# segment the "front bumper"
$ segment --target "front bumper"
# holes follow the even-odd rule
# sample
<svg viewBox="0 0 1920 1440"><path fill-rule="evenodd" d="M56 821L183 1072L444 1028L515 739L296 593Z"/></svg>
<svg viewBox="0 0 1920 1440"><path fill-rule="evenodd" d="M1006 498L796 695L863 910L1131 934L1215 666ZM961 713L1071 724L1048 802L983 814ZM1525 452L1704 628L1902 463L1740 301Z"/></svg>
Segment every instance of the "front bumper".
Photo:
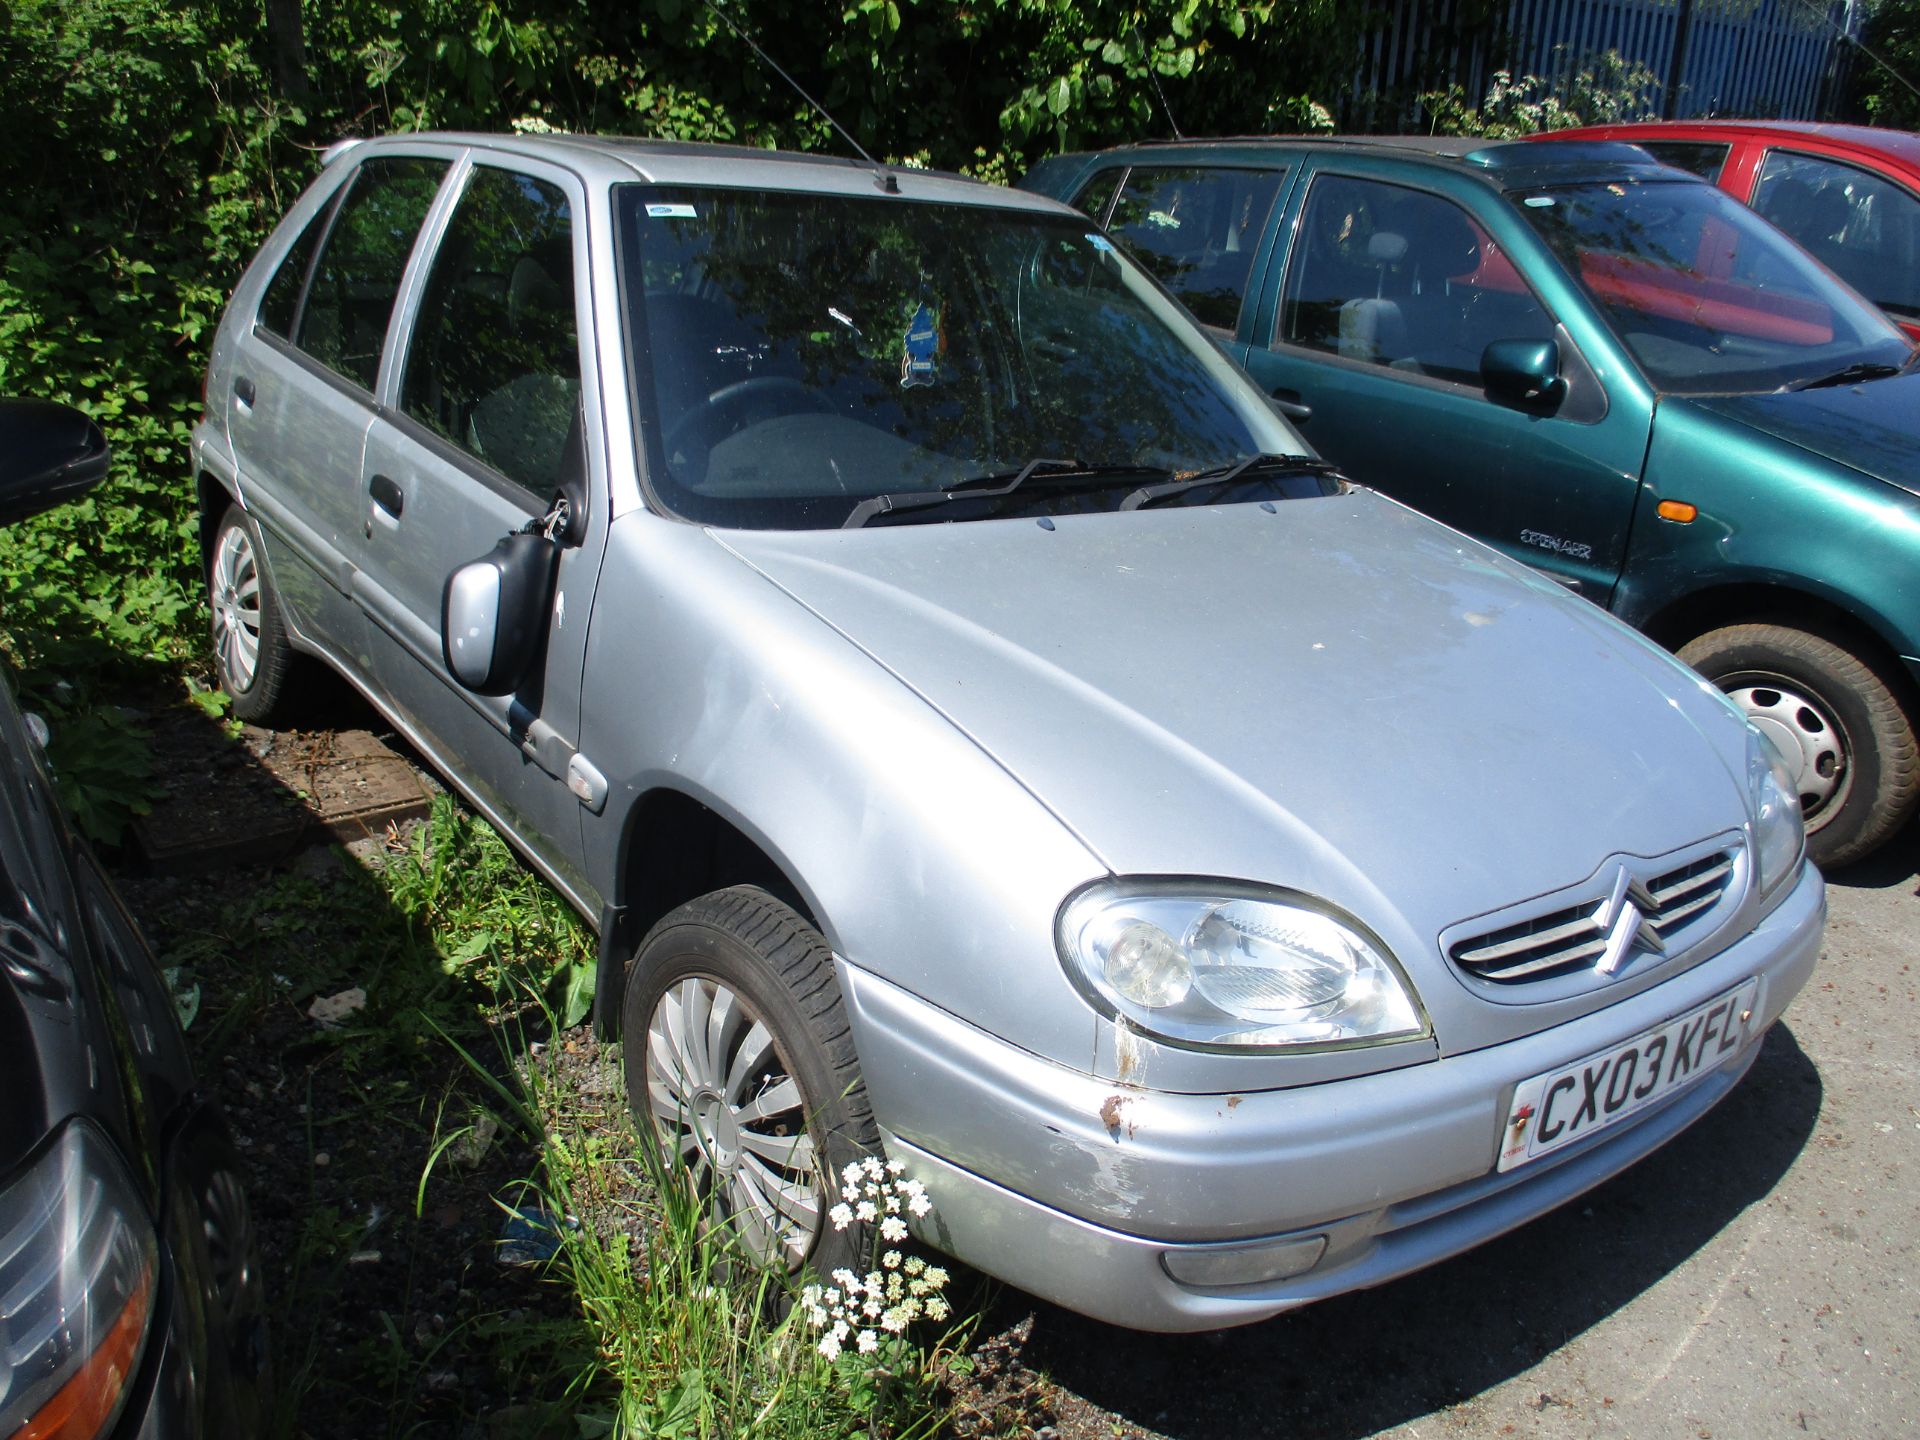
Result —
<svg viewBox="0 0 1920 1440"><path fill-rule="evenodd" d="M1792 892L1752 933L1707 961L1603 1011L1506 1044L1355 1079L1247 1094L1189 1095L1117 1086L1014 1048L846 962L839 966L863 1073L889 1152L925 1183L935 1206L926 1238L957 1257L1028 1291L1113 1324L1169 1332L1239 1325L1411 1272L1495 1237L1604 1181L1669 1139L1716 1104L1751 1067L1762 1036L1811 974L1825 918L1824 883L1810 866ZM1702 1080L1587 1140L1501 1175L1494 1168L1509 1099L1517 1082L1613 1046L1756 975L1762 980L1748 1041ZM1183 1285L1168 1270L1231 1275L1237 1250L1255 1267L1296 1240L1326 1236L1325 1252L1306 1273L1250 1284Z"/></svg>

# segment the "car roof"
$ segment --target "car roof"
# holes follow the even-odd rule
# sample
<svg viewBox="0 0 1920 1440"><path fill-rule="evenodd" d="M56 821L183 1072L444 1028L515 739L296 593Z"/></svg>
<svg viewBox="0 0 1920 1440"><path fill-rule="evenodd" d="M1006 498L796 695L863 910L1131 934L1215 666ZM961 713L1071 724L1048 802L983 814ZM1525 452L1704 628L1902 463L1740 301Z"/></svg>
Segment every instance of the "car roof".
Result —
<svg viewBox="0 0 1920 1440"><path fill-rule="evenodd" d="M1895 156L1911 165L1920 166L1920 134L1861 125L1803 121L1698 119L1694 120L1652 120L1586 127L1532 137L1538 139L1609 137L1628 141L1642 133L1651 138L1723 134L1729 136L1745 135L1763 138L1817 140Z"/></svg>
<svg viewBox="0 0 1920 1440"><path fill-rule="evenodd" d="M1442 166L1461 174L1477 177L1496 188L1507 189L1573 181L1644 177L1653 170L1668 179L1685 178L1634 146L1616 141L1596 140L1547 148L1510 140L1470 136L1272 135L1152 140L1099 152L1099 158L1157 156L1170 161L1177 157L1216 163L1237 153L1251 159L1275 159L1305 151L1326 154L1377 155L1423 165Z"/></svg>
<svg viewBox="0 0 1920 1440"><path fill-rule="evenodd" d="M841 156L619 136L428 131L386 136L333 147L328 156L373 154L455 146L504 157L519 157L564 166L594 184L645 182L674 185L722 186L850 195L893 193L918 200L1031 210L1068 211L1055 201L950 173L903 166L879 166L868 161Z"/></svg>

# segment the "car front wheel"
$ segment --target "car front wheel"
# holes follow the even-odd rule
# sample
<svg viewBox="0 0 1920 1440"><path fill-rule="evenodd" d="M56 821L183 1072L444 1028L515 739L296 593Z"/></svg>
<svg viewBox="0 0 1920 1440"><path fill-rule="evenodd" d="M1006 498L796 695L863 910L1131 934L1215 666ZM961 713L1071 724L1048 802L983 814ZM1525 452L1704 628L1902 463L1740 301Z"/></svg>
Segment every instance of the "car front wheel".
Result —
<svg viewBox="0 0 1920 1440"><path fill-rule="evenodd" d="M1920 755L1911 714L1901 703L1900 682L1846 644L1818 633L1775 624L1741 624L1709 632L1681 647L1678 656L1725 691L1780 751L1796 778L1812 859L1827 868L1861 859L1893 836L1912 813L1920 793Z"/></svg>
<svg viewBox="0 0 1920 1440"><path fill-rule="evenodd" d="M820 934L792 909L755 887L739 886L702 896L666 916L642 942L623 1002L624 1068L636 1126L656 1139L670 1170L678 1173L756 1268L825 1273L844 1265L864 1269L864 1231L857 1225L839 1231L828 1217L844 1165L880 1150L828 949Z"/></svg>

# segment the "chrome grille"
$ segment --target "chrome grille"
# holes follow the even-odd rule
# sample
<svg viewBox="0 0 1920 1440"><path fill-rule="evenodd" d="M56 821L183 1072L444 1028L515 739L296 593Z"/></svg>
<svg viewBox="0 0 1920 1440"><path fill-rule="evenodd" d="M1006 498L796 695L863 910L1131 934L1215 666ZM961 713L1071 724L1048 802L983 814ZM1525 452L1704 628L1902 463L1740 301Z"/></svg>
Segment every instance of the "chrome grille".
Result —
<svg viewBox="0 0 1920 1440"><path fill-rule="evenodd" d="M1592 965L1608 950L1610 894L1601 896L1453 943L1449 952L1455 963L1470 974L1489 981L1511 983L1546 979ZM1735 871L1732 851L1715 852L1651 879L1644 886L1654 905L1645 917L1672 953L1673 944L1692 923L1705 917L1724 895Z"/></svg>

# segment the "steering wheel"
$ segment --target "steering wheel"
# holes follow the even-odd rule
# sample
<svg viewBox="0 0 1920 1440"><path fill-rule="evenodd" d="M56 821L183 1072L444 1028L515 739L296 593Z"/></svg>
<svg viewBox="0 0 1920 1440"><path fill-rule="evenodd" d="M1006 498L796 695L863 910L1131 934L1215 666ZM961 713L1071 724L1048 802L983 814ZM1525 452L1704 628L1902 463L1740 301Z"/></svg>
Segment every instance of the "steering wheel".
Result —
<svg viewBox="0 0 1920 1440"><path fill-rule="evenodd" d="M743 427L754 404L790 400L801 402L796 406L782 406L772 412L778 414L820 412L829 407L816 390L793 377L781 375L750 376L713 390L701 407L687 411L664 432L662 444L668 458L683 450L692 471L703 475L712 446Z"/></svg>

